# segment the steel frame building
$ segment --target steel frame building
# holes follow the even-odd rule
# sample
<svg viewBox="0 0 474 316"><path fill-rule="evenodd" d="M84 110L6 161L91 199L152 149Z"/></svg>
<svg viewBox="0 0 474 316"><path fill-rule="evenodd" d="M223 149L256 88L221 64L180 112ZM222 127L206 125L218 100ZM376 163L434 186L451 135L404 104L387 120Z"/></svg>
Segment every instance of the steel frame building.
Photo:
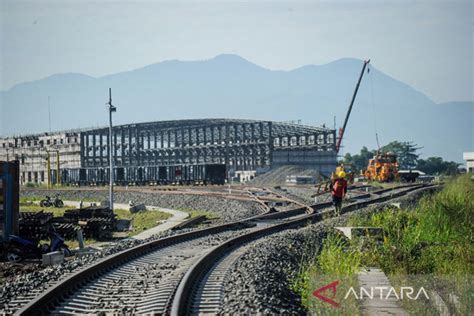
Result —
<svg viewBox="0 0 474 316"><path fill-rule="evenodd" d="M318 170L323 174L328 174L336 167L336 156L335 145L336 135L333 129L281 122L235 119L193 119L185 120L163 121L122 125L113 127L113 140L114 164L116 168L124 168L129 177L134 175L141 169L154 166L215 164L225 164L228 172L232 173L241 170L265 171L273 167L284 165L299 165ZM107 128L98 128L78 131L73 154L69 148L68 155L74 154L76 163L72 166L61 165L61 169L81 168L91 170L100 169L103 176L107 176L109 163L109 141ZM35 145L14 139L2 138L0 142L0 157L4 156L5 143L23 144L23 151L48 150L49 146L42 142ZM64 151L59 147L60 156ZM56 134L69 135L63 132Z"/></svg>

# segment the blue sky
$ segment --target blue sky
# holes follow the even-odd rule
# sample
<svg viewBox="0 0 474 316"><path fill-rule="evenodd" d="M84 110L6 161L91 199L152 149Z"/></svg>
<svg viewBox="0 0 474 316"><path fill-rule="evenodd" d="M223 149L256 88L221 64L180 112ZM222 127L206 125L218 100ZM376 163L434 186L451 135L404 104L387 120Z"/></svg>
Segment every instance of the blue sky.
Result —
<svg viewBox="0 0 474 316"><path fill-rule="evenodd" d="M165 60L174 59L188 60L207 59L222 53L235 53L257 64L272 69L291 69L307 64L322 64L344 57L371 58L374 66L390 75L411 85L437 102L458 101L473 101L473 1L304 1L119 1L14 1L0 0L1 35L0 90L6 90L18 83L39 79L57 73L77 72L93 76L99 76L134 69Z"/></svg>

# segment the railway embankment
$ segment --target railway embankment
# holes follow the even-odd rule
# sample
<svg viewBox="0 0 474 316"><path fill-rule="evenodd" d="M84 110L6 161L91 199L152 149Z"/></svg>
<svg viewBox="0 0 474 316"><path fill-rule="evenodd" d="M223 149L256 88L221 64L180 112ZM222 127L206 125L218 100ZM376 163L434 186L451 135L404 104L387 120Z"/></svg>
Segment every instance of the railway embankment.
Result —
<svg viewBox="0 0 474 316"><path fill-rule="evenodd" d="M388 206L394 203L400 203L401 208L410 208L417 204L423 196L429 195L436 191L437 187L418 189L407 195L394 200L369 206L338 217L319 222L300 229L284 231L262 239L256 243L233 264L232 271L226 280L223 313L228 314L238 313L249 314L253 313L274 314L297 315L308 313L308 297L309 285L310 277L319 256L324 249L325 241L334 230L335 226L345 226L353 216L368 216L382 212Z"/></svg>
<svg viewBox="0 0 474 316"><path fill-rule="evenodd" d="M395 289L405 286L426 289L427 296L422 295L416 299L400 299L397 304L409 314L439 314L445 312L452 314L468 314L473 300L468 295L473 273L474 250L472 246L472 237L474 202L474 183L469 176L461 176L447 182L443 189L433 194L425 196L410 205L402 205L401 209L394 207L386 207L377 212L365 212L349 216L345 222L345 226L362 227L380 227L383 231L383 241L381 242L372 237L355 238L350 240L333 231L327 235L319 251L305 260L298 273L292 279L290 286L298 295L303 305L310 313L316 310L330 312L334 307L314 297L311 292L321 287L321 280L344 280L345 285L338 289L342 296L352 286L358 287L357 276L363 270L369 270L374 267L384 272ZM357 297L353 296L346 300L339 296L340 305L337 313L344 315L364 314L365 307Z"/></svg>

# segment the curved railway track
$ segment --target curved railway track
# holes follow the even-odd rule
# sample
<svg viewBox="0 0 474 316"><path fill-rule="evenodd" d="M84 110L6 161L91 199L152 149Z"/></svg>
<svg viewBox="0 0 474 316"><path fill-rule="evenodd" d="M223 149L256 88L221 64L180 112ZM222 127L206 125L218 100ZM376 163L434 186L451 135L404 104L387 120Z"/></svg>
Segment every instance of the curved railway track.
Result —
<svg viewBox="0 0 474 316"><path fill-rule="evenodd" d="M246 251L246 247L260 238L289 228L302 226L309 222L314 222L334 216L333 210L325 210L301 216L299 218L286 220L278 224L265 226L258 230L255 230L234 238L230 239L216 247L200 258L187 272L180 284L175 295L171 311L172 316L186 315L217 314L221 310L224 293L225 280L234 262ZM418 189L424 187L424 185L412 185L399 188L381 190L377 192L379 196L350 204L344 207L343 213L347 213L372 203L383 202L401 196Z"/></svg>
<svg viewBox="0 0 474 316"><path fill-rule="evenodd" d="M181 315L189 313L210 312L219 306L222 281L229 266L244 249L240 247L251 241L282 230L303 225L331 216L330 212L321 210L330 206L330 201L311 206L311 213L307 207L286 211L259 215L240 221L188 232L145 243L104 258L67 276L62 280L50 287L18 310L15 314L24 315L53 314L96 314L100 313L113 314L166 314ZM420 185L411 185L400 188L386 189L358 196L362 199L345 207L345 212L362 207L375 202L382 202L420 188Z"/></svg>

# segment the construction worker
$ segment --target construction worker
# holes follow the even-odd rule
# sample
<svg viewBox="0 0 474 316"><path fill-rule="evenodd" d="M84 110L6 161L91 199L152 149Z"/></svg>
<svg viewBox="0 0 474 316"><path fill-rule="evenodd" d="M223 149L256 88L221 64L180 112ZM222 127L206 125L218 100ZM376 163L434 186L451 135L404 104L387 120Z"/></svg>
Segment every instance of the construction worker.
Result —
<svg viewBox="0 0 474 316"><path fill-rule="evenodd" d="M336 175L332 182L332 187L331 194L332 192L333 203L335 207L335 215L338 216L340 215L342 207L342 201L347 192L347 181L345 180L346 174L344 171L339 171Z"/></svg>

